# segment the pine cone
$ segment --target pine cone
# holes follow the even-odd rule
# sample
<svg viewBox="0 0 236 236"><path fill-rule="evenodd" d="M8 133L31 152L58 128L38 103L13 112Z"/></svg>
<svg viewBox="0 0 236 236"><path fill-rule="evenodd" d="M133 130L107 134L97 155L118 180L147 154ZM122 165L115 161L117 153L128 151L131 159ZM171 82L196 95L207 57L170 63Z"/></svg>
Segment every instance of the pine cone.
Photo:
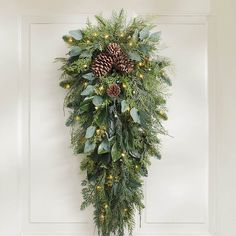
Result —
<svg viewBox="0 0 236 236"><path fill-rule="evenodd" d="M106 53L102 52L95 58L92 64L92 70L94 75L98 77L106 75L109 71L111 71L113 63L113 58L109 55Z"/></svg>
<svg viewBox="0 0 236 236"><path fill-rule="evenodd" d="M122 50L119 44L115 43L110 43L107 47L107 53L112 56L115 57L121 54L122 52Z"/></svg>
<svg viewBox="0 0 236 236"><path fill-rule="evenodd" d="M118 55L118 56L114 58L114 67L119 71L124 73L128 73L132 71L134 66L133 62L132 62L124 52L120 52L122 53Z"/></svg>
<svg viewBox="0 0 236 236"><path fill-rule="evenodd" d="M118 97L119 96L121 91L119 86L117 84L114 84L110 85L110 86L107 90L107 94L111 97Z"/></svg>

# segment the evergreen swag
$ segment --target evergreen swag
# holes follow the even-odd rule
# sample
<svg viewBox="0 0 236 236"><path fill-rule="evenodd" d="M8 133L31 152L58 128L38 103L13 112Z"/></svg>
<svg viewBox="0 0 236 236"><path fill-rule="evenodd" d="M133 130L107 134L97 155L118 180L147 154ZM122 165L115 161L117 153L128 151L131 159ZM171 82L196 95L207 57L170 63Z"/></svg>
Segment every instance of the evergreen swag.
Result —
<svg viewBox="0 0 236 236"><path fill-rule="evenodd" d="M70 31L68 36L62 37L69 47L68 58L58 58L62 63L62 73L60 86L69 90L65 99L64 106L69 109L70 115L65 125L72 127L71 141L75 154L86 153L81 162L81 170L87 173L86 179L82 181L83 188L82 192L84 200L81 206L81 210L92 204L94 208L94 221L98 229L99 235L106 236L114 235L123 236L127 228L131 236L135 223L135 211L141 212L144 207L143 202L142 177L148 175L147 167L150 163L150 157L160 158L160 141L158 136L166 133L160 121L166 119L166 94L167 88L171 83L165 71L169 64L168 59L156 55L157 47L160 40L160 32L150 32L155 26L139 18L134 18L130 23L126 23L126 19L122 9L119 13L113 13L112 18L107 20L100 16L95 16L97 23L96 27L88 21L86 29Z"/></svg>

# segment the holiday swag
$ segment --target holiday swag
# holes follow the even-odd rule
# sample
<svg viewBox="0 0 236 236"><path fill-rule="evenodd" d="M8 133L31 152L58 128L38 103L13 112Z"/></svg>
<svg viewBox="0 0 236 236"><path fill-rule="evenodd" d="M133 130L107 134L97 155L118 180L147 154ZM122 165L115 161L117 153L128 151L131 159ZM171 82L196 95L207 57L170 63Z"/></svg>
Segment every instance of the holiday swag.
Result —
<svg viewBox="0 0 236 236"><path fill-rule="evenodd" d="M81 170L86 172L86 179L82 181L82 193L84 201L81 206L82 210L90 205L94 206L94 219L99 235L104 236L116 235L123 236L127 229L131 236L135 223L135 211L141 212L144 207L143 202L142 177L148 175L147 167L149 166L151 156L160 159L160 143L159 136L167 133L160 122L167 119L166 110L166 97L167 89L171 82L167 75L166 70L170 63L168 59L157 56L157 46L160 40L160 32L152 32L154 26L140 18L135 18L127 24L123 11L112 15L111 19L105 19L101 16L95 16L97 22L96 26L88 22L85 29L71 31L63 39L68 44L69 52L67 58L59 58L62 64L62 73L60 85L68 91L63 105L68 109L70 114L66 124L71 127L71 141L75 154L84 154L81 161Z"/></svg>

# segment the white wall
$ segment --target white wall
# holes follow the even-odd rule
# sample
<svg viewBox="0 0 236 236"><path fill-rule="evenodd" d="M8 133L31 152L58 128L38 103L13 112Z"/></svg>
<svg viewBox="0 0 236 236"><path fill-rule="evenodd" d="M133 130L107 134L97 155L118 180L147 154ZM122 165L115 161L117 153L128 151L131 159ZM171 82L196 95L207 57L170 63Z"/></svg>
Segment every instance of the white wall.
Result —
<svg viewBox="0 0 236 236"><path fill-rule="evenodd" d="M215 104L215 109L211 115L213 123L211 127L215 135L214 145L215 149L215 155L217 162L217 211L217 220L216 224L218 235L225 236L236 236L236 205L235 201L236 197L236 189L235 185L236 175L236 149L235 140L236 127L235 123L236 117L236 111L235 107L236 99L236 95L235 91L236 85L236 72L235 68L236 56L236 26L236 2L233 0L216 0L212 2L212 16L210 17L209 30L209 50L210 72L210 80L213 86L214 90L212 94L211 101Z"/></svg>

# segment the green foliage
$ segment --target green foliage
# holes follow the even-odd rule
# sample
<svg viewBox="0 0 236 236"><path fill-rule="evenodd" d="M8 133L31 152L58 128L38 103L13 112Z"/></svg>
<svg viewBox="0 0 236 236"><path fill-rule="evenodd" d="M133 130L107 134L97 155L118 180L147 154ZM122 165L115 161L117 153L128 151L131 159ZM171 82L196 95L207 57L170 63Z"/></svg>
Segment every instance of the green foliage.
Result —
<svg viewBox="0 0 236 236"><path fill-rule="evenodd" d="M160 122L167 119L166 110L166 97L167 89L171 82L167 75L166 70L170 64L168 59L156 56L157 46L160 40L161 32L153 32L153 25L140 18L135 18L127 25L124 11L113 13L112 19L106 19L101 16L95 16L98 25L92 25L89 21L84 29L70 31L69 35L63 36L64 41L69 45L69 52L67 57L58 59L62 64L62 73L60 85L68 90L64 103L65 108L69 109L70 114L65 125L72 127L71 141L75 154L87 153L81 162L81 170L86 172L87 177L82 183L83 188L82 192L84 200L81 206L82 210L90 205L94 206L94 220L100 236L124 236L126 228L131 235L135 222L134 215L136 210L141 211L144 207L143 203L142 178L147 175L151 156L160 159L160 135L167 134ZM91 63L97 54L105 50L108 44L114 42L118 43L134 64L134 70L127 74L120 74L115 69L104 77L96 78L91 71ZM121 91L119 97L112 98L107 95L106 90L113 83L119 84Z"/></svg>

